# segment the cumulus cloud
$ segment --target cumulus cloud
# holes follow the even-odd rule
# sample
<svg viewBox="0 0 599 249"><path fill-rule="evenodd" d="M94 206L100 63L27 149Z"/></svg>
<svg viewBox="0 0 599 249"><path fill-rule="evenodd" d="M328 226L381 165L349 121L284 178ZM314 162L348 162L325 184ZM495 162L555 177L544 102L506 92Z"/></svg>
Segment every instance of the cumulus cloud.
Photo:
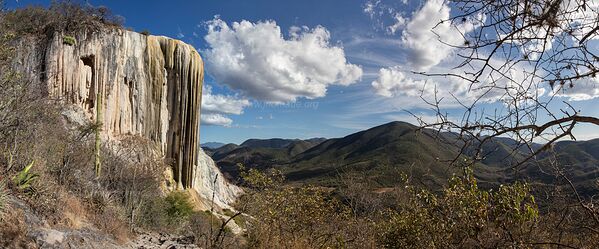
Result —
<svg viewBox="0 0 599 249"><path fill-rule="evenodd" d="M239 115L243 113L243 109L251 105L250 101L246 99L236 96L216 94L212 94L212 87L206 84L203 88L202 107L202 111L212 113L232 114Z"/></svg>
<svg viewBox="0 0 599 249"><path fill-rule="evenodd" d="M453 48L447 44L460 46L464 44L464 39L463 35L474 30L476 26L481 20L467 20L459 25L453 25L449 22L439 22L446 20L450 17L450 8L444 0L428 0L421 9L414 12L402 33L402 44L407 49L408 55L408 63L417 70L426 70L438 64L450 55ZM481 19L485 17L477 17Z"/></svg>
<svg viewBox="0 0 599 249"><path fill-rule="evenodd" d="M268 21L253 23L248 21L234 22L230 26L219 18L215 18L207 23L209 33L204 37L209 47L204 53L207 63L208 72L220 83L224 84L235 90L239 90L246 96L265 101L280 103L290 101L294 101L298 98L303 97L311 99L325 96L327 89L330 85L347 85L357 82L362 76L362 69L358 66L347 62L343 48L330 44L330 34L326 28L319 26L312 29L305 27L292 27L289 32L289 39L284 38L280 27L273 21Z"/></svg>
<svg viewBox="0 0 599 249"><path fill-rule="evenodd" d="M372 82L372 86L375 90L376 93L382 96L389 97L404 95L414 97L420 96L422 94L428 94L429 88L425 88L425 80L415 80L411 78L406 76L406 72L402 71L401 67L395 67L387 68L383 68L379 70L378 77L376 80ZM422 92L424 91L428 93Z"/></svg>
<svg viewBox="0 0 599 249"><path fill-rule="evenodd" d="M506 62L505 58L495 57L489 62L491 67L502 72L493 72L488 68L482 73L475 84L457 77L427 77L412 73L412 71L425 71L446 73L450 72L454 75L471 78L471 72L483 66L477 61L472 62L465 68L453 69L463 61L456 54L455 49L447 44L458 46L463 45L468 34L484 24L487 18L481 14L465 20L461 23L439 22L449 19L451 10L446 0L428 0L408 17L396 11L388 14L396 21L385 30L390 34L401 33L400 46L406 53L406 62L401 66L383 68L379 70L377 77L371 84L376 94L386 97L415 97L422 96L431 98L436 91L439 98L450 105L456 104L455 97L465 104L477 100L484 102L509 102L519 104L543 95L547 93L559 97L567 98L571 101L581 101L599 97L599 78L586 79L573 82L573 88L568 84L550 89L547 83L531 75L535 70L530 64L516 63L509 67L502 67ZM575 42L590 31L589 29L596 20L596 14L599 9L599 1L588 4L586 9L574 9L577 5L568 0L562 2L562 8L567 10L567 16L560 25L565 26L561 29L550 29L534 26L521 32L521 37L555 37L560 35L561 30L566 30L570 27L584 27L581 31L571 34ZM530 59L537 59L540 52L553 49L552 42L545 44L543 40L531 39L527 43L519 44L520 52L527 55ZM370 15L380 13L373 10L382 4L371 0L365 7L364 12ZM589 39L599 39L598 35L589 37ZM506 41L516 43L519 41Z"/></svg>
<svg viewBox="0 0 599 249"><path fill-rule="evenodd" d="M202 100L201 123L205 125L211 125L230 126L233 121L225 115L239 115L243 113L243 109L251 105L250 101L235 95L231 95L213 94L212 87L204 84L202 96Z"/></svg>
<svg viewBox="0 0 599 249"><path fill-rule="evenodd" d="M474 84L458 77L431 77L415 74L399 66L384 68L380 69L378 76L371 84L376 94L386 97L422 97L428 99L434 99L436 94L438 99L442 99L445 106L457 106L456 97L462 104L469 104L476 100L482 102L490 103L499 101L516 102L516 103L524 101L536 96L541 96L545 94L545 89L541 86L542 82L526 73L529 69L518 66L509 69L501 73L495 72L487 72L480 77L480 81ZM488 62L493 66L499 66L502 62L501 60L493 59ZM434 67L436 70L445 71L452 70L446 65ZM456 75L467 76L464 72L455 72Z"/></svg>
<svg viewBox="0 0 599 249"><path fill-rule="evenodd" d="M562 2L562 9L567 9L563 12L568 16L565 16L564 20L572 20L572 22L567 22L560 24L564 26L569 25L573 27L581 27L577 31L572 34L576 39L576 40L580 40L583 36L590 33L596 24L597 13L599 13L599 1L589 1L585 2L587 8L575 8L579 5L573 0L567 0ZM599 35L595 34L590 36L587 40L599 40Z"/></svg>
<svg viewBox="0 0 599 249"><path fill-rule="evenodd" d="M555 41L555 37L572 36L572 42L576 44L580 40L587 34L589 34L596 25L597 19L597 13L599 13L599 1L590 1L584 3L584 8L580 8L580 3L573 0L560 1L560 16L556 21L556 26L551 26L546 23L543 25L530 25L536 19L524 18L519 18L516 22L517 27L520 31L509 35L514 38L504 40L506 42L518 45L521 53L532 60L537 60L546 51L553 49ZM599 39L599 35L591 35L587 40L594 40ZM562 42L556 43L557 49L564 48ZM503 39L508 35L503 33L498 35ZM524 3L520 3L520 7L525 8Z"/></svg>
<svg viewBox="0 0 599 249"><path fill-rule="evenodd" d="M555 96L568 98L571 101L579 101L590 100L599 97L599 78L596 77L592 78L588 78L583 80L579 80L575 82L571 85L567 84L562 86L562 85L555 86L552 92Z"/></svg>
<svg viewBox="0 0 599 249"><path fill-rule="evenodd" d="M226 126L231 126L233 120L221 114L213 113L202 113L201 116L201 124L207 125Z"/></svg>

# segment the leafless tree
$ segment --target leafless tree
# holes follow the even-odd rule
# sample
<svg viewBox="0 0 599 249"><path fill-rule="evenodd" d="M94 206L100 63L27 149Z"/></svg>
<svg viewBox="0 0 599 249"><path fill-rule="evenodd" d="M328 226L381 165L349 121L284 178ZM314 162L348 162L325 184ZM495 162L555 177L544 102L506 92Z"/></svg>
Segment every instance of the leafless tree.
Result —
<svg viewBox="0 0 599 249"><path fill-rule="evenodd" d="M588 115L588 111L581 110L570 100L595 97L589 91L597 87L599 69L599 2L591 0L451 0L453 14L449 19L441 21L438 25L450 25L459 33L459 26L467 22L475 26L471 32L462 32L464 44L451 44L444 42L439 35L439 40L448 46L452 46L460 63L448 72L415 72L425 76L451 78L467 84L469 93L475 97L465 100L451 93L444 94L435 89L433 97L421 97L436 114L437 120L431 123L420 117L421 127L453 132L461 149L457 156L448 160L453 164L467 160L472 167L494 151L484 151L484 145L500 137L510 137L518 143L512 148L510 158L520 158L505 167L516 172L524 165L538 165L538 157L543 153L553 151L553 145L560 140L576 140L574 130L582 124L599 125L599 118ZM599 209L592 198L586 200L578 194L573 183L561 169L553 171L557 178L561 178L564 186L570 186L575 200L595 223L588 230L597 233L599 226ZM451 97L463 110L463 115L457 118L449 115L443 108L444 96ZM495 101L502 103L491 108L485 104ZM557 163L553 160L552 164L555 168Z"/></svg>
<svg viewBox="0 0 599 249"><path fill-rule="evenodd" d="M559 102L561 95L576 93L595 81L599 65L599 52L588 44L596 44L595 39L599 38L599 2L584 0L459 0L451 2L456 6L457 13L440 23L448 22L458 30L459 25L467 21L475 25L474 31L462 34L464 41L463 45L447 44L453 46L461 63L449 72L417 72L426 76L455 78L468 84L468 90L476 97L467 101L450 94L465 111L461 118L451 118L442 108L443 97L423 98L437 114L439 122L426 122L420 118L422 126L457 132L464 142L463 147L477 146L478 150L473 155L474 161L483 157L482 145L496 137L507 136L519 141L528 151L526 159L513 166L518 166L550 148L553 143L561 139L576 139L573 132L575 126L585 123L599 125L599 118L587 116L567 101ZM486 102L500 100L503 105L490 111L481 108ZM541 143L542 147L530 145L534 142Z"/></svg>

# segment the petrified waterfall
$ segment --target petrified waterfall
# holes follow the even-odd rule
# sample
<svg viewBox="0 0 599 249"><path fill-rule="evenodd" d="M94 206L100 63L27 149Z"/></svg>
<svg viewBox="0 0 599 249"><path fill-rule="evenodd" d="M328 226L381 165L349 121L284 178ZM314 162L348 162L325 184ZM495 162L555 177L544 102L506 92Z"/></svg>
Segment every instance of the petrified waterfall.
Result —
<svg viewBox="0 0 599 249"><path fill-rule="evenodd" d="M199 178L194 175L199 151L199 130L200 110L203 76L203 62L197 51L191 46L180 41L165 37L146 35L124 30L107 30L101 32L89 33L83 32L75 36L77 44L66 43L63 34L56 34L48 43L27 49L26 43L21 50L21 65L25 72L41 71L43 76L38 79L47 85L49 97L77 107L83 111L89 120L95 122L97 110L102 110L102 137L107 140L117 140L126 135L140 135L160 144L162 153L172 166L175 180L179 188L190 188L194 186L193 180Z"/></svg>

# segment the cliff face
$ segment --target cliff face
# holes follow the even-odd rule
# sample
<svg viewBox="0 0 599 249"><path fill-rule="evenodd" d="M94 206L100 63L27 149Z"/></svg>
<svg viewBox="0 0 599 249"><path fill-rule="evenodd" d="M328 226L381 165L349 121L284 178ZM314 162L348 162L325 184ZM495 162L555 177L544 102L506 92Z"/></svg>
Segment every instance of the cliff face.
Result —
<svg viewBox="0 0 599 249"><path fill-rule="evenodd" d="M106 141L117 140L124 135L140 135L160 144L161 152L172 166L175 181L179 188L203 187L204 183L194 181L201 181L206 178L197 174L207 171L201 167L213 167L205 161L211 160L201 152L199 144L199 125L203 75L203 62L197 51L191 46L180 41L164 37L145 35L129 31L115 29L92 33L82 33L75 36L76 44L70 42L61 34L57 34L45 45L21 44L19 67L47 87L48 97L74 106L84 112L87 119L95 122L98 116L102 124L102 136ZM223 198L230 200L240 191L235 188L232 195ZM224 189L227 182L220 182ZM214 167L208 171L219 171ZM199 188L198 192L206 191Z"/></svg>
<svg viewBox="0 0 599 249"><path fill-rule="evenodd" d="M236 197L240 195L241 189L237 186L228 184L225 178L211 157L209 156L200 148L197 166L198 171L193 182L193 188L197 191L199 195L205 197L208 201L212 202L217 206L231 209L230 205L235 201Z"/></svg>
<svg viewBox="0 0 599 249"><path fill-rule="evenodd" d="M175 181L184 188L192 187L193 164L197 160L198 140L198 132L203 74L203 64L199 55L193 47L178 41L162 37L149 36L127 31L114 31L112 34L97 33L90 35L84 33L77 37L78 44L68 44L63 41L64 37L57 34L46 49L45 60L46 75L49 97L73 104L85 110L91 119L95 121L97 98L102 98L100 109L104 133L112 139L116 139L123 134L141 135L161 144L163 152L167 158L173 159Z"/></svg>

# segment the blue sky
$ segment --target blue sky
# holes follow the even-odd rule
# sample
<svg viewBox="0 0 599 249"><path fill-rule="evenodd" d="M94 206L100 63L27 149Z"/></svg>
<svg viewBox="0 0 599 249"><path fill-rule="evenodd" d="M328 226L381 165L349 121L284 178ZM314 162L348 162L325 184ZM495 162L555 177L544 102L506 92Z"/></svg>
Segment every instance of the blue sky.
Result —
<svg viewBox="0 0 599 249"><path fill-rule="evenodd" d="M196 47L207 62L205 85L209 86L209 108L203 108L206 118L201 127L201 142L240 143L249 138L289 138L338 137L395 120L415 122L405 109L426 117L431 115L427 107L419 97L420 84L429 81L409 74L413 70L447 69L452 62L451 51L430 42L425 32L415 28L426 25L426 19L439 20L439 8L452 8L439 0L422 1L322 0L282 1L278 0L160 1L155 0L137 1L105 1L90 0L90 4L108 6L114 13L124 17L126 26L138 31L146 30L153 34L178 38ZM586 115L599 115L596 96L592 93L586 100L572 102ZM599 129L591 126L579 127L576 133L580 139L599 137ZM47 5L49 1L8 0L8 7L36 4ZM456 83L441 80L434 82L453 91L461 88ZM447 111L456 118L461 114L455 103L447 103ZM257 46L249 40L267 41L273 49ZM483 105L490 109L502 109L500 104L491 103ZM451 41L455 31L448 29L446 38ZM258 58L236 58L240 53ZM279 28L281 37L272 35ZM275 61L264 62L260 58ZM427 6L432 12L425 12Z"/></svg>

